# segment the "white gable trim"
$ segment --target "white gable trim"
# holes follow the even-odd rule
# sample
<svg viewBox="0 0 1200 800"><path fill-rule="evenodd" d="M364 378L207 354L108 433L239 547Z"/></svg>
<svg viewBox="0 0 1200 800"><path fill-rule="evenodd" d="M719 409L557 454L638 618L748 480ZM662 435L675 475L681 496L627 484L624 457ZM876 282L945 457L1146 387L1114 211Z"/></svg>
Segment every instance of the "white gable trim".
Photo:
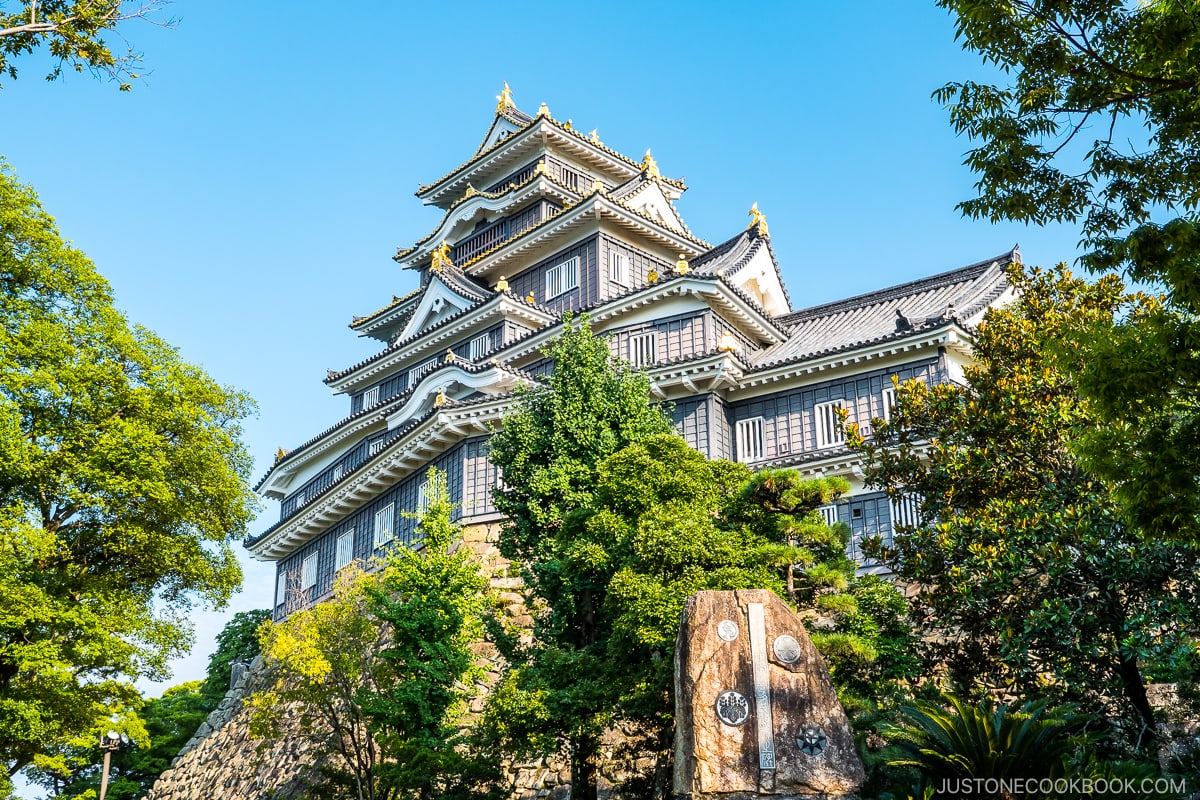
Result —
<svg viewBox="0 0 1200 800"><path fill-rule="evenodd" d="M738 288L772 316L787 314L791 310L779 276L778 270L769 248L763 244L758 247L745 265L730 273L725 273L726 279Z"/></svg>
<svg viewBox="0 0 1200 800"><path fill-rule="evenodd" d="M431 408L440 392L448 399L459 399L477 390L489 395L502 394L512 390L522 380L511 372L498 367L478 372L470 372L456 366L432 372L419 382L406 402L386 419L388 431L402 427Z"/></svg>
<svg viewBox="0 0 1200 800"><path fill-rule="evenodd" d="M466 309L478 301L465 297L452 289L433 273L417 307L399 335L398 340L407 339L454 314Z"/></svg>
<svg viewBox="0 0 1200 800"><path fill-rule="evenodd" d="M632 193L621 198L621 201L631 208L640 210L669 227L681 231L687 231L682 219L673 205L670 198L664 191L661 183L651 180L644 183Z"/></svg>

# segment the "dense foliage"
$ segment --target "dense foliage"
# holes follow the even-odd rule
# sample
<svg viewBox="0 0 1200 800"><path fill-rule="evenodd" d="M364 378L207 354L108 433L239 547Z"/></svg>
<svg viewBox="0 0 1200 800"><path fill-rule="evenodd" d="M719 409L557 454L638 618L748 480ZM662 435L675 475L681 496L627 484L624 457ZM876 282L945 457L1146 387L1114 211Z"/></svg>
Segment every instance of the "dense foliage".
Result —
<svg viewBox="0 0 1200 800"><path fill-rule="evenodd" d="M0 725L1 793L10 775L33 762L48 772L70 772L54 753L74 739L90 740L109 727L108 716L140 701L131 680L163 677L168 660L191 645L187 613L196 602L221 606L241 581L230 543L243 535L254 504L247 482L250 460L240 440L239 420L252 408L246 396L221 387L148 330L131 326L114 307L110 289L83 254L63 241L31 190L0 165L0 593Z"/></svg>
<svg viewBox="0 0 1200 800"><path fill-rule="evenodd" d="M490 701L485 722L514 753L559 752L570 756L573 792L593 797L599 736L615 722L636 723L646 736L645 747L661 754L658 774L642 776L641 793L669 795L670 748L673 732L672 660L681 611L687 596L704 589L769 588L792 598L823 624L814 639L831 654L836 678L864 684L893 622L902 629L903 612L881 623L873 614L879 606L858 607L857 592L878 599L894 588L854 583L854 566L844 555L848 528L825 526L816 509L848 490L843 479L803 480L791 469L752 474L744 464L708 460L672 431L650 401L647 379L611 359L607 343L593 336L585 319L577 330L568 321L549 353L556 363L547 389L527 392L493 443L492 458L503 470L505 487L496 498L511 518L500 545L528 578L537 612L530 642L503 633L494 637L513 666Z"/></svg>
<svg viewBox="0 0 1200 800"><path fill-rule="evenodd" d="M206 670L206 675L200 688L206 706L210 711L218 705L230 688L233 663L239 661L249 663L260 653L258 632L263 622L271 618L271 612L266 609L256 609L236 613L225 625L216 638L216 648L210 656Z"/></svg>
<svg viewBox="0 0 1200 800"><path fill-rule="evenodd" d="M1136 313L1102 321L1069 342L1077 351L1077 388L1093 402L1093 413L1110 424L1076 442L1091 470L1114 481L1118 497L1138 526L1157 536L1200 539L1200 337L1196 323L1200 307L1200 119L1195 100L1200 83L1200 13L1193 2L1102 0L938 0L955 14L963 45L1003 71L1001 85L962 80L946 85L934 95L949 106L954 130L975 140L965 162L978 174L978 196L959 205L969 216L1039 223L1080 222L1087 251L1082 260L1091 270L1123 272L1138 282L1165 288L1164 302L1140 307Z"/></svg>
<svg viewBox="0 0 1200 800"><path fill-rule="evenodd" d="M1129 746L1148 747L1155 735L1154 715L1147 698L1148 670L1158 670L1188 656L1200 626L1200 553L1197 546L1141 537L1124 519L1110 484L1084 469L1070 451L1072 432L1105 426L1050 355L1055 343L1069 339L1077 328L1108 320L1128 301L1115 277L1088 284L1062 269L1052 272L1013 273L1020 299L1003 310L989 312L976 338L976 364L965 371L966 385L903 383L891 422L877 424L873 442L851 433L850 443L865 455L867 481L896 495L913 494L920 500L922 523L896 534L894 549L880 553L916 589L912 610L925 629L924 650L932 674L944 667L955 682L976 691L1077 702L1083 710L1108 720Z"/></svg>
<svg viewBox="0 0 1200 800"><path fill-rule="evenodd" d="M416 533L425 540L421 551L400 547L388 553L369 573L352 566L344 568L331 599L262 628L263 653L271 670L270 685L246 700L253 711L251 732L260 737L308 737L319 754L328 758L327 785L313 792L344 792L363 800L461 798L487 794L481 786L496 775L485 763L470 756L462 746L461 717L478 669L470 646L481 637L486 585L466 548L453 548L458 536L443 474L430 469L427 507Z"/></svg>

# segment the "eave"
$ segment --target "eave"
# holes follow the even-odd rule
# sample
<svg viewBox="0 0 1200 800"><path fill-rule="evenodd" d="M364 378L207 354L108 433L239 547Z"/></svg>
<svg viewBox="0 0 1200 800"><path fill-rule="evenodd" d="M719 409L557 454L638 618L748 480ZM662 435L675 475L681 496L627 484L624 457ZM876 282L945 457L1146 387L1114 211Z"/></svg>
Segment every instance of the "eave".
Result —
<svg viewBox="0 0 1200 800"><path fill-rule="evenodd" d="M969 355L971 337L968 331L954 323L944 323L938 326L909 334L860 343L833 351L816 353L785 362L752 369L744 375L738 387L730 393L731 400L754 396L776 390L775 384L801 378L808 378L819 373L834 373L844 370L861 371L867 363L943 346Z"/></svg>
<svg viewBox="0 0 1200 800"><path fill-rule="evenodd" d="M547 149L551 140L579 161L622 182L637 174L641 169L636 162L543 115L537 117L523 129L500 141L432 183L420 187L416 194L424 203L436 205L459 197L466 191L467 185L485 173L493 180L503 172L515 167L532 153Z"/></svg>
<svg viewBox="0 0 1200 800"><path fill-rule="evenodd" d="M432 252L458 222L481 210L498 211L517 206L534 196L557 199L565 205L577 202L583 195L545 173L537 173L518 186L495 193L477 193L463 199L451 207L436 228L409 248L397 252L393 259L406 269L416 268L421 262L430 258Z"/></svg>
<svg viewBox="0 0 1200 800"><path fill-rule="evenodd" d="M339 482L335 490L315 499L300 512L266 531L245 545L254 558L261 561L279 561L379 495L379 492L427 465L431 459L462 439L490 433L511 404L511 396L470 405L436 410Z"/></svg>
<svg viewBox="0 0 1200 800"><path fill-rule="evenodd" d="M438 324L411 340L402 342L334 375L325 382L336 394L343 393L363 382L398 368L411 361L414 365L447 342L496 318L504 319L511 318L525 321L536 327L541 327L554 321L554 315L507 293L502 293L480 305Z"/></svg>
<svg viewBox="0 0 1200 800"><path fill-rule="evenodd" d="M564 210L533 227L501 243L497 247L478 256L462 265L463 271L474 277L486 276L516 259L528 260L528 254L539 249L547 249L548 245L579 227L593 221L597 222L606 217L630 232L655 242L672 252L697 255L707 249L708 244L685 232L677 231L594 190L577 204Z"/></svg>

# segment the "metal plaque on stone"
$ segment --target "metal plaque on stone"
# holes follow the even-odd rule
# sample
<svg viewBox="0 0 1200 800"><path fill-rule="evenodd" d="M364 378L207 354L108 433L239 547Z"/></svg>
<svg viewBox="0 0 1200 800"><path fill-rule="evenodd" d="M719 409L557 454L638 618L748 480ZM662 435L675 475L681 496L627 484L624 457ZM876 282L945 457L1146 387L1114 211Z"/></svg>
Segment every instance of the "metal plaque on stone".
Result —
<svg viewBox="0 0 1200 800"><path fill-rule="evenodd" d="M735 641L738 638L739 630L737 623L732 620L727 619L720 622L717 628L718 636L723 640L727 642Z"/></svg>
<svg viewBox="0 0 1200 800"><path fill-rule="evenodd" d="M821 725L807 724L802 727L796 741L801 752L808 756L816 756L824 752L827 744L827 736Z"/></svg>
<svg viewBox="0 0 1200 800"><path fill-rule="evenodd" d="M746 721L749 715L749 704L747 698L739 692L730 690L719 695L716 702L716 712L719 719L724 723L731 726L739 726Z"/></svg>
<svg viewBox="0 0 1200 800"><path fill-rule="evenodd" d="M764 613L763 603L750 603L747 605L757 728L757 737L760 769L776 769L776 757L768 662L767 658Z"/></svg>
<svg viewBox="0 0 1200 800"><path fill-rule="evenodd" d="M784 634L776 638L773 643L773 651L776 657L782 662L786 664L792 664L797 662L801 656L801 650L799 642L793 636Z"/></svg>

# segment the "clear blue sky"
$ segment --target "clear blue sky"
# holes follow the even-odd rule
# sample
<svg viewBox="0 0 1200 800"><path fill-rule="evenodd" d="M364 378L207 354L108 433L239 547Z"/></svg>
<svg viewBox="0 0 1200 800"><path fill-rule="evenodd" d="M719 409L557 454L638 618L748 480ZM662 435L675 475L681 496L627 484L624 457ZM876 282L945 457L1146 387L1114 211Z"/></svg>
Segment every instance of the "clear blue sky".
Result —
<svg viewBox="0 0 1200 800"><path fill-rule="evenodd" d="M123 33L144 54L149 74L128 93L83 74L46 84L42 62L24 58L20 77L0 88L0 151L58 221L62 232L96 261L131 320L155 330L222 382L247 390L260 404L260 416L245 425L259 478L280 446L293 447L346 414L349 404L321 384L327 368L342 368L374 351L346 328L352 314L363 314L414 288L414 277L391 262L390 255L428 232L441 215L412 196L419 182L429 182L468 158L487 129L503 79L511 84L518 106L531 113L545 100L553 114L636 159L650 146L665 175L685 177L690 188L678 205L694 233L716 244L744 227L753 201L765 212L794 304L801 307L926 275L996 255L1020 241L1027 264L1074 259L1077 231L970 222L960 218L953 204L972 195L973 177L960 163L968 142L956 139L930 92L948 80L984 74L976 59L955 43L951 18L929 0L841 3L361 3L178 1L170 10L181 19L174 31L130 23ZM273 568L246 560L246 588L225 613L197 615L198 640L193 657L179 665L172 683L201 676L215 634L232 611L270 605ZM260 531L277 518L278 504L268 503L251 530Z"/></svg>

